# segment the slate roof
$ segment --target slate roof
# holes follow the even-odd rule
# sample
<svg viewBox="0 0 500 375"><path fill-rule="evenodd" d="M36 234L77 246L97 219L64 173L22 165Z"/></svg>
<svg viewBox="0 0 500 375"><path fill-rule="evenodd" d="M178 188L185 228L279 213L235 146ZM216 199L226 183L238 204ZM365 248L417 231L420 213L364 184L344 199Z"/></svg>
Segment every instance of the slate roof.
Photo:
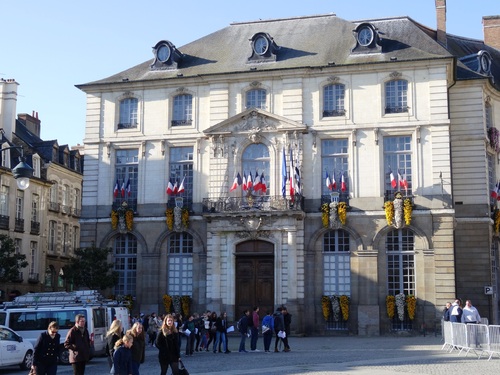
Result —
<svg viewBox="0 0 500 375"><path fill-rule="evenodd" d="M196 76L249 72L252 66L259 71L324 67L333 62L337 66L342 65L390 62L392 57L400 61L410 61L456 57L464 56L466 50L476 51L480 44L470 39L448 36L450 48L446 49L436 41L436 31L428 28L407 17L401 17L356 21L351 22L338 17L333 14L235 23L183 46L176 48L184 55L175 70L151 70L154 55L150 60L107 78L76 86L84 90L86 86L127 82L169 79L178 79L179 73L184 78ZM248 63L248 59L252 53L250 39L258 32L268 33L280 48L275 62ZM357 26L366 22L371 23L378 31L381 38L380 49L374 53L352 53L356 43L354 31ZM467 66L459 64L460 70L458 78L467 78ZM499 56L496 49L491 55ZM171 41L175 46L175 39Z"/></svg>

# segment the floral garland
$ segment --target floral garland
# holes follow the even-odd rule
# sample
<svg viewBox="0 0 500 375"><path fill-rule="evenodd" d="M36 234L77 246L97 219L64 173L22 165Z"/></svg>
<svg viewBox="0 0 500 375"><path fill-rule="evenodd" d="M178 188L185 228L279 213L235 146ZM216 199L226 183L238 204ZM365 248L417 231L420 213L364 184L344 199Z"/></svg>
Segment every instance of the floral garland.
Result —
<svg viewBox="0 0 500 375"><path fill-rule="evenodd" d="M321 299L322 311L325 321L328 321L329 315L330 317L331 304L329 296L323 295Z"/></svg>
<svg viewBox="0 0 500 375"><path fill-rule="evenodd" d="M125 220L126 226L128 231L132 231L133 227L133 221L134 213L132 209L128 209L125 213Z"/></svg>
<svg viewBox="0 0 500 375"><path fill-rule="evenodd" d="M404 213L404 217L405 223L407 226L411 224L412 216L411 218L413 208L411 200L408 198L407 197L404 201L404 207L403 205Z"/></svg>
<svg viewBox="0 0 500 375"><path fill-rule="evenodd" d="M340 298L340 304L342 315L344 321L347 321L349 317L349 311L350 299L349 297L345 295L341 295Z"/></svg>
<svg viewBox="0 0 500 375"><path fill-rule="evenodd" d="M398 315L399 320L402 321L404 320L404 316L405 300L405 295L402 293L398 293L395 298L396 300L396 304Z"/></svg>
<svg viewBox="0 0 500 375"><path fill-rule="evenodd" d="M500 211L499 209L495 209L494 216L494 232L497 234L499 234L500 230Z"/></svg>
<svg viewBox="0 0 500 375"><path fill-rule="evenodd" d="M189 224L189 211L187 208L183 208L182 211L181 218L182 224L184 228L188 228Z"/></svg>
<svg viewBox="0 0 500 375"><path fill-rule="evenodd" d="M384 207L386 219L388 225L392 225L392 223L394 219L394 205L392 201L387 201L384 203Z"/></svg>
<svg viewBox="0 0 500 375"><path fill-rule="evenodd" d="M111 210L111 225L113 230L120 229L121 232L126 230L130 232L133 228L133 222L134 212L132 208L127 208L127 204L125 202L116 210Z"/></svg>
<svg viewBox="0 0 500 375"><path fill-rule="evenodd" d="M168 208L166 211L166 221L167 227L170 231L171 230L173 229L174 221L174 212L173 208Z"/></svg>
<svg viewBox="0 0 500 375"><path fill-rule="evenodd" d="M332 307L333 317L335 321L339 321L340 315L340 302L338 297L334 295L333 294L330 298L332 305Z"/></svg>
<svg viewBox="0 0 500 375"><path fill-rule="evenodd" d="M343 226L344 224L345 226L346 220L347 204L344 202L340 202L337 207L338 215L339 219Z"/></svg>
<svg viewBox="0 0 500 375"><path fill-rule="evenodd" d="M178 295L174 295L173 298L173 303L174 311L177 315L178 314L182 313L181 306L181 297Z"/></svg>
<svg viewBox="0 0 500 375"><path fill-rule="evenodd" d="M494 127L490 127L487 132L491 148L496 152L499 153L500 151L500 135L498 129Z"/></svg>
<svg viewBox="0 0 500 375"><path fill-rule="evenodd" d="M172 302L172 297L169 295L165 294L163 297L163 302L165 310L165 311L167 314L171 312Z"/></svg>
<svg viewBox="0 0 500 375"><path fill-rule="evenodd" d="M406 296L406 303L408 314L410 320L413 320L415 316L416 306L416 299L414 295L410 295Z"/></svg>
<svg viewBox="0 0 500 375"><path fill-rule="evenodd" d="M188 317L190 312L191 298L190 296L186 295L182 296L181 297L182 312L185 317Z"/></svg>
<svg viewBox="0 0 500 375"><path fill-rule="evenodd" d="M329 226L329 211L330 211L328 202L321 205L322 219L322 221L323 227L328 228Z"/></svg>
<svg viewBox="0 0 500 375"><path fill-rule="evenodd" d="M391 320L393 319L395 311L395 297L392 295L388 295L386 298L386 308L388 316Z"/></svg>
<svg viewBox="0 0 500 375"><path fill-rule="evenodd" d="M115 230L117 229L119 220L119 216L117 211L116 210L112 210L111 213L111 221L112 229Z"/></svg>

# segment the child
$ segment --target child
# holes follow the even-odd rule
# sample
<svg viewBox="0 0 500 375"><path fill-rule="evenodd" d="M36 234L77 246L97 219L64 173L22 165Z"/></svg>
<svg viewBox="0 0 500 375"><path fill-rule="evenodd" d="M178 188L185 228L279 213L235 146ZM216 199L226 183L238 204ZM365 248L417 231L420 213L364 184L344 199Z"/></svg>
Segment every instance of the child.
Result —
<svg viewBox="0 0 500 375"><path fill-rule="evenodd" d="M133 343L133 337L127 334L117 341L115 345L115 351L113 355L113 368L110 372L118 375L132 375L132 355L130 349Z"/></svg>

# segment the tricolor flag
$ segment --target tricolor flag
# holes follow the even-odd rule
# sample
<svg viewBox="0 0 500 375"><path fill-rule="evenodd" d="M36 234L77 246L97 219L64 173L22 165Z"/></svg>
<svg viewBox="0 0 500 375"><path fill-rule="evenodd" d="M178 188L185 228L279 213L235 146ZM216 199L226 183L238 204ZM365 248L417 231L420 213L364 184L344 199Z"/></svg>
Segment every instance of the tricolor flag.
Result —
<svg viewBox="0 0 500 375"><path fill-rule="evenodd" d="M260 178L260 186L261 186L260 190L265 194L267 191L267 187L265 177L263 172L262 171Z"/></svg>
<svg viewBox="0 0 500 375"><path fill-rule="evenodd" d="M290 187L289 185L290 195L293 198L295 194L294 172L294 168L293 157L292 148L290 146L289 150L290 154L290 166L289 181Z"/></svg>
<svg viewBox="0 0 500 375"><path fill-rule="evenodd" d="M121 187L121 196L122 198L125 197L125 181L123 180Z"/></svg>
<svg viewBox="0 0 500 375"><path fill-rule="evenodd" d="M230 191L232 191L236 189L236 188L242 184L242 180L239 171L233 182L233 184L230 189Z"/></svg>
<svg viewBox="0 0 500 375"><path fill-rule="evenodd" d="M114 198L118 198L117 197L119 193L119 182L117 178L114 188L113 193Z"/></svg>
<svg viewBox="0 0 500 375"><path fill-rule="evenodd" d="M397 186L397 181L396 181L393 173L391 169L390 174L390 179L392 188L395 189Z"/></svg>
<svg viewBox="0 0 500 375"><path fill-rule="evenodd" d="M296 186L296 190L297 194L301 195L302 191L300 190L302 189L301 184L300 172L298 166L295 166L295 174Z"/></svg>
<svg viewBox="0 0 500 375"><path fill-rule="evenodd" d="M167 195L173 195L173 191L174 187L170 179L169 179L166 191Z"/></svg>
<svg viewBox="0 0 500 375"><path fill-rule="evenodd" d="M497 193L498 187L498 181L495 185L495 186L491 192L491 198L496 199L498 195L498 191Z"/></svg>
<svg viewBox="0 0 500 375"><path fill-rule="evenodd" d="M127 194L127 196L129 196L130 198L131 192L130 179L128 179L127 182L125 189Z"/></svg>
<svg viewBox="0 0 500 375"><path fill-rule="evenodd" d="M256 192L263 189L262 188L260 179L257 169L255 174L254 181L254 185L253 187L255 192Z"/></svg>
<svg viewBox="0 0 500 375"><path fill-rule="evenodd" d="M402 183L402 187L406 190L408 189L408 182L406 178L406 174L403 175Z"/></svg>
<svg viewBox="0 0 500 375"><path fill-rule="evenodd" d="M245 172L243 172L242 188L243 191L245 191L247 190L247 184L246 179Z"/></svg>
<svg viewBox="0 0 500 375"><path fill-rule="evenodd" d="M496 195L497 195L496 197L497 201L500 201L500 182L497 182L496 189Z"/></svg>
<svg viewBox="0 0 500 375"><path fill-rule="evenodd" d="M331 181L330 177L327 171L324 172L326 172L326 176L325 183L326 187L330 190L332 190L333 186L332 182Z"/></svg>
<svg viewBox="0 0 500 375"><path fill-rule="evenodd" d="M185 188L184 187L185 176L184 176L178 189L177 194L181 194L180 193L184 192Z"/></svg>
<svg viewBox="0 0 500 375"><path fill-rule="evenodd" d="M177 181L176 181L173 187L173 193L175 196L178 192L178 185Z"/></svg>
<svg viewBox="0 0 500 375"><path fill-rule="evenodd" d="M342 171L341 176L341 191L344 192L346 191L346 184L344 178L344 174Z"/></svg>
<svg viewBox="0 0 500 375"><path fill-rule="evenodd" d="M247 189L249 190L253 187L252 174L253 173L249 172L246 183L247 185Z"/></svg>
<svg viewBox="0 0 500 375"><path fill-rule="evenodd" d="M400 172L398 168L398 178L399 186L400 188L404 188L404 183L402 175L401 176Z"/></svg>
<svg viewBox="0 0 500 375"><path fill-rule="evenodd" d="M331 181L332 186L331 190L336 190L337 188L337 183L335 177L335 169L332 175L332 183Z"/></svg>
<svg viewBox="0 0 500 375"><path fill-rule="evenodd" d="M283 147L282 152L282 194L283 198L286 198L286 189L287 175L286 162L285 147Z"/></svg>

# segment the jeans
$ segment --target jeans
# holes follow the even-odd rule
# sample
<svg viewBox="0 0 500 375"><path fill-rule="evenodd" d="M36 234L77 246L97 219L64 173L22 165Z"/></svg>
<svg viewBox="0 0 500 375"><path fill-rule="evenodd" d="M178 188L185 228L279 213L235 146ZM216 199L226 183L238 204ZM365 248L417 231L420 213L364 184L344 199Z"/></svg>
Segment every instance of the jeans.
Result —
<svg viewBox="0 0 500 375"><path fill-rule="evenodd" d="M267 332L263 334L264 346L265 351L269 351L272 339L272 332L273 331L269 330Z"/></svg>
<svg viewBox="0 0 500 375"><path fill-rule="evenodd" d="M252 327L251 330L251 350L256 350L257 343L258 337L258 328L256 327Z"/></svg>
<svg viewBox="0 0 500 375"><path fill-rule="evenodd" d="M241 333L240 331L241 339L239 347L239 350L240 352L245 351L245 343L247 336L247 334L245 333Z"/></svg>
<svg viewBox="0 0 500 375"><path fill-rule="evenodd" d="M225 352L227 351L227 345L226 336L224 332L221 332L217 331L216 334L216 338L215 343L213 347L213 352L215 353L218 346L220 346L221 341L222 343L222 351Z"/></svg>

